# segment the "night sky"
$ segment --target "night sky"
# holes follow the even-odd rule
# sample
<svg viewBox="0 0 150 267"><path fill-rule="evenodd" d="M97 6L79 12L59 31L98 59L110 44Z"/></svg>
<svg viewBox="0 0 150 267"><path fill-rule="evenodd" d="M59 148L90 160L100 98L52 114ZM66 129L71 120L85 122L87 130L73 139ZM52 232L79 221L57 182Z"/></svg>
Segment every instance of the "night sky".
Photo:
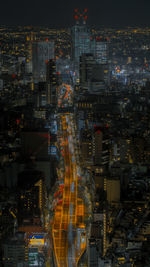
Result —
<svg viewBox="0 0 150 267"><path fill-rule="evenodd" d="M15 25L29 25L40 26L40 25L60 28L73 25L74 24L73 13L75 8L88 8L88 24L92 26L96 25L97 27L104 26L114 27L135 26L150 26L150 0L79 0L74 1L68 0L27 0L2 0L0 8L0 24Z"/></svg>

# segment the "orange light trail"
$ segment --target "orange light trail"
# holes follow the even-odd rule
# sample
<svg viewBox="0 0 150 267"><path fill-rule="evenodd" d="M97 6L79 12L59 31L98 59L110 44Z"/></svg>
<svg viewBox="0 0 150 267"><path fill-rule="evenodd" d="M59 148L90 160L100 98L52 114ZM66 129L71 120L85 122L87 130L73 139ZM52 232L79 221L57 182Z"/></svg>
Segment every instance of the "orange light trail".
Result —
<svg viewBox="0 0 150 267"><path fill-rule="evenodd" d="M75 159L74 163L72 160L72 154L70 153L69 146L68 138L69 134L67 130L68 128L67 119L67 115L69 119L69 114L61 115L62 126L63 130L63 141L62 139L64 157L65 169L64 178L64 182L63 189L61 186L58 190L62 190L62 200L58 202L55 211L52 227L53 245L54 243L55 261L57 267L67 267L69 266L76 267L80 258L86 247L86 242L81 242L80 248L77 248L77 231L81 231L83 233L85 230L85 226L84 222L85 216L85 209L83 201L79 196L78 191L77 163ZM72 233L75 233L75 237L72 242L74 243L74 250L68 238L72 238ZM70 86L66 85L65 85L69 91ZM71 260L71 265L69 264L69 260Z"/></svg>

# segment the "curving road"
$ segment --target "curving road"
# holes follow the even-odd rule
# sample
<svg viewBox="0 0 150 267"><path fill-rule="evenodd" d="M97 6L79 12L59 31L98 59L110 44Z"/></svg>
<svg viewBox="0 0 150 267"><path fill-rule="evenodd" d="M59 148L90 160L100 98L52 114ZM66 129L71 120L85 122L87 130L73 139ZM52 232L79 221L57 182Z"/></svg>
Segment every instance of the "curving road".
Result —
<svg viewBox="0 0 150 267"><path fill-rule="evenodd" d="M75 153L76 149L74 125L73 115L68 113L67 114L63 114L59 115L59 120L62 125L62 132L60 133L63 146L63 154L65 167L64 178L64 184L62 196L62 200L58 202L57 206L55 208L55 212L52 227L52 233L54 248L55 263L57 267L76 267L81 256L85 250L86 246L85 226L84 222L85 218L85 207L82 198L79 197L78 190L78 182L79 174L77 173L78 167ZM58 102L59 106L62 98L60 92L60 97ZM69 85L67 85L67 93L68 91ZM63 105L63 102L60 104Z"/></svg>

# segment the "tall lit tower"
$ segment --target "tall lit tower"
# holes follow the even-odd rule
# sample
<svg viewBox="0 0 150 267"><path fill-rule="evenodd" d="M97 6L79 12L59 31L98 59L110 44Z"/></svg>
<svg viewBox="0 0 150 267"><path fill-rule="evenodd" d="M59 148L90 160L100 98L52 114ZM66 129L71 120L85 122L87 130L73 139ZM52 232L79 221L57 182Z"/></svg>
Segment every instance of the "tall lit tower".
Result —
<svg viewBox="0 0 150 267"><path fill-rule="evenodd" d="M81 13L77 10L79 9L75 9L75 13L74 18L75 18L76 24L72 29L72 58L74 62L75 66L75 69L78 73L79 67L80 56L84 53L90 53L90 31L86 25L87 17L87 9L85 9L83 13Z"/></svg>

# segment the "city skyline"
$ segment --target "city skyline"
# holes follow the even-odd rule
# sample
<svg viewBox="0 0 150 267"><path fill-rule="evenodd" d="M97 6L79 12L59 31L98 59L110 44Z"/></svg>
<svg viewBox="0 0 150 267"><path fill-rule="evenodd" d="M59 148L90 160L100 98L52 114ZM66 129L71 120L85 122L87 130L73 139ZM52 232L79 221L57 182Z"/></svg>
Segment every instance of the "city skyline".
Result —
<svg viewBox="0 0 150 267"><path fill-rule="evenodd" d="M27 0L24 4L16 1L8 5L2 4L3 15L0 20L5 20L8 26L0 25L0 192L0 267L125 267L150 267L150 80L150 27L148 17L149 3L145 0L145 5L136 0L123 2L116 0L105 0L79 3L63 2L50 3L45 0L39 3ZM148 27L134 27L134 23L143 24L147 22Z"/></svg>
<svg viewBox="0 0 150 267"><path fill-rule="evenodd" d="M57 27L55 28L64 27L68 27L74 24L74 18L73 16L75 7L81 10L88 8L88 24L91 26L122 27L131 26L138 26L143 27L150 26L149 13L150 6L150 2L146 0L142 1L138 0L129 1L129 0L123 2L118 0L114 1L110 0L98 2L99 1L82 1L82 3L79 1L73 2L66 0L66 2L58 1L52 3L46 0L41 3L41 2L26 1L24 4L17 0L9 3L6 1L1 3L0 24L3 25L23 25L44 26Z"/></svg>

